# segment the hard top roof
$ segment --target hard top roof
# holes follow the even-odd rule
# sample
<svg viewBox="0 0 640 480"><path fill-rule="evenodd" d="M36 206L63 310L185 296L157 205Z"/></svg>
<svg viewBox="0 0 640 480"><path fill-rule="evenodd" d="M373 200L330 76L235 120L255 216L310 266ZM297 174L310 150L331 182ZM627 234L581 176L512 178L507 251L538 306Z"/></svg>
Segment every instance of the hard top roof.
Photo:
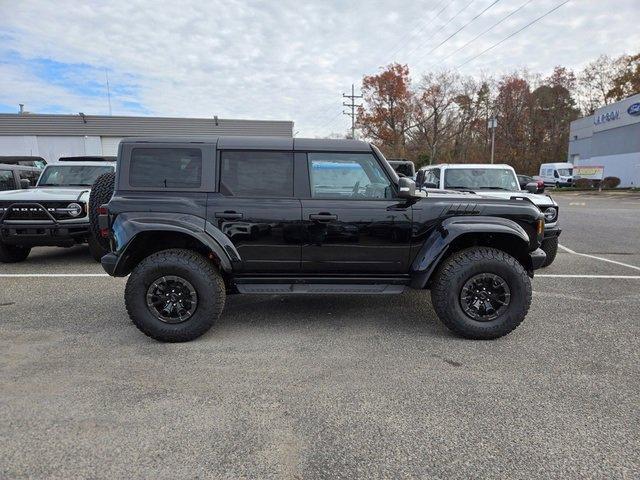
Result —
<svg viewBox="0 0 640 480"><path fill-rule="evenodd" d="M450 164L442 163L440 164L436 164L423 167L420 169L437 168L468 168L481 169L485 168L490 169L495 169L514 168L507 164Z"/></svg>
<svg viewBox="0 0 640 480"><path fill-rule="evenodd" d="M371 152L371 147L367 142L345 139L327 139L293 138L262 136L220 136L218 137L135 137L122 139L122 144L152 143L173 143L212 144L221 149L287 150L310 151L333 151L356 152Z"/></svg>
<svg viewBox="0 0 640 480"><path fill-rule="evenodd" d="M47 164L44 168L55 167L72 167L91 166L95 166L110 167L115 168L117 162L107 161L65 161L61 162L52 162Z"/></svg>
<svg viewBox="0 0 640 480"><path fill-rule="evenodd" d="M0 163L0 170L10 170L31 171L36 171L41 172L42 168L34 166L10 164Z"/></svg>
<svg viewBox="0 0 640 480"><path fill-rule="evenodd" d="M115 162L118 158L115 156L69 156L67 157L60 157L59 160L61 162Z"/></svg>

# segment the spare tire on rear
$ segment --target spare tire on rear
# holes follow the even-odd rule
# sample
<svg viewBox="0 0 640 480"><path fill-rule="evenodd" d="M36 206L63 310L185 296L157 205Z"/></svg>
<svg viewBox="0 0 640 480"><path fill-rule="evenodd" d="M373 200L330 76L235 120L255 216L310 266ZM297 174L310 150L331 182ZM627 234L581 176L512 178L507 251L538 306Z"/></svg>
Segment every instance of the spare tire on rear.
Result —
<svg viewBox="0 0 640 480"><path fill-rule="evenodd" d="M110 248L108 239L101 236L98 220L98 208L102 205L108 203L113 196L115 184L115 172L109 172L99 176L94 183L91 190L89 200L89 216L91 232L97 244L107 252Z"/></svg>

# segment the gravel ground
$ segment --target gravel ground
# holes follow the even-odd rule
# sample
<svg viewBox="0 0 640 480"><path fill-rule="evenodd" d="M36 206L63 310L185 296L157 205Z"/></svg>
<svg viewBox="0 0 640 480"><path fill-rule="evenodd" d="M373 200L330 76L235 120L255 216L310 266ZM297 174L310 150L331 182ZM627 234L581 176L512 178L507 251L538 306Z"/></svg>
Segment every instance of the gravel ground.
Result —
<svg viewBox="0 0 640 480"><path fill-rule="evenodd" d="M636 478L640 477L639 402L640 279L557 278L540 276L534 280L533 306L525 322L510 335L496 341L476 342L453 337L436 319L426 292L413 292L391 297L303 296L232 296L217 326L199 340L186 344L160 344L139 333L127 318L123 303L124 280L106 277L0 278L0 478L333 478ZM633 196L614 198L561 193L562 243L573 250L640 266L640 201ZM24 264L0 267L0 273L102 273L83 247L70 250L39 249ZM554 264L540 274L640 275L632 268L561 252Z"/></svg>

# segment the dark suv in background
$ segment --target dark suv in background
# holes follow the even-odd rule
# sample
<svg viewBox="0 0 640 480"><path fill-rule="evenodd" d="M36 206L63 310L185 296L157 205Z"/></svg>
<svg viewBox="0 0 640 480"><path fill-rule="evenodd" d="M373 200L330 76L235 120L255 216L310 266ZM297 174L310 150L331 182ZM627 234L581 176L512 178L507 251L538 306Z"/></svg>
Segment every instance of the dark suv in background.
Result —
<svg viewBox="0 0 640 480"><path fill-rule="evenodd" d="M98 210L98 231L112 251L101 259L104 268L111 276L129 276L125 292L126 309L136 326L144 333L161 341L187 341L204 334L222 312L226 295L236 293L269 294L397 294L408 288L430 289L435 311L449 329L466 337L480 339L498 338L516 328L527 314L531 300L530 278L546 257L539 248L544 228L544 216L531 202L473 197L456 192L429 194L417 191L413 179L397 175L376 147L362 141L252 137L221 137L210 139L130 139L121 141L116 173L105 175L94 184L90 204L104 203Z"/></svg>

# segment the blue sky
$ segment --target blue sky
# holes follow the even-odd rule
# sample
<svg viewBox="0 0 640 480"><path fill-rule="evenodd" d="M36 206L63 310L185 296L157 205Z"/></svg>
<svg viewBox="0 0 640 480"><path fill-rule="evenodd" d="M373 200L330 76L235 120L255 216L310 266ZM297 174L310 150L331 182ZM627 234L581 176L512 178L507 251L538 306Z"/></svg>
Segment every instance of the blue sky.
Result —
<svg viewBox="0 0 640 480"><path fill-rule="evenodd" d="M300 2L295 0L202 2L188 0L160 5L156 2L121 0L103 2L0 0L0 112L16 112L20 102L31 112L104 114L108 112L105 71L109 72L113 114L273 119L293 120L301 134L313 136L345 131L349 120L342 115L342 93L361 81L363 75L375 73L380 67L394 61L408 64L415 82L428 71L455 67L556 5L561 0L499 0L434 0L403 2L393 0ZM578 68L602 54L616 55L640 51L640 34L637 28L640 6L637 0L616 0L616 8L600 0L574 0L529 29L461 68L459 73L477 76L489 73L506 73L523 67L546 75L556 64ZM519 12L461 51L448 55L500 19L527 2Z"/></svg>

